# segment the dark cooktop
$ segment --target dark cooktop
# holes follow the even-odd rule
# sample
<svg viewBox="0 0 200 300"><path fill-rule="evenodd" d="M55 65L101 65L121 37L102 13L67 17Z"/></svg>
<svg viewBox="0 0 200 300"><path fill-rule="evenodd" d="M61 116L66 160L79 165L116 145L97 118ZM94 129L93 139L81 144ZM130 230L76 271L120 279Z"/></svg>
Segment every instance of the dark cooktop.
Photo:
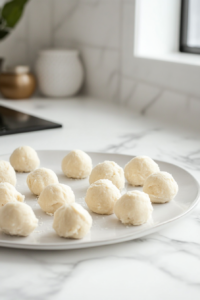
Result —
<svg viewBox="0 0 200 300"><path fill-rule="evenodd" d="M25 132L35 131L62 127L62 125L33 116L25 113L8 108L0 105L0 136L4 135L20 133Z"/></svg>

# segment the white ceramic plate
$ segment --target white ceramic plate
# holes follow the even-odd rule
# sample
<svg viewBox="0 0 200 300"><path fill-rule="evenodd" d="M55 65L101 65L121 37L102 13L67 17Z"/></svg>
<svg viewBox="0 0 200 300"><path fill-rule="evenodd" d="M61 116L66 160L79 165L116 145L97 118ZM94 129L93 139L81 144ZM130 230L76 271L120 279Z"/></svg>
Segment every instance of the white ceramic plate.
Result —
<svg viewBox="0 0 200 300"><path fill-rule="evenodd" d="M31 206L39 220L39 227L28 237L15 237L6 235L0 232L0 246L25 249L54 250L83 248L117 243L134 239L144 236L159 230L165 226L173 223L190 212L195 207L199 200L199 185L193 176L183 169L167 162L157 161L162 171L166 171L172 174L179 186L179 192L175 199L169 203L165 204L159 204L153 205L154 209L152 219L142 226L125 226L118 221L115 215L107 216L98 215L91 212L93 220L93 226L90 234L81 240L66 239L58 237L52 227L53 217L47 215L42 211L37 203L37 199L29 190L26 184L27 173L17 174L17 184L16 188L26 197L25 202ZM61 160L69 151L38 151L42 167L46 167L52 169L57 175L60 183L70 185L76 195L76 202L80 203L87 209L84 199L89 184L88 179L78 180L68 179L62 174L61 167ZM98 153L87 153L91 156L94 166L98 163L107 160L113 160L122 167L132 158L132 156L116 154ZM127 184L122 193L135 189ZM1 155L0 160L9 160L9 155ZM141 188L136 189L141 190Z"/></svg>

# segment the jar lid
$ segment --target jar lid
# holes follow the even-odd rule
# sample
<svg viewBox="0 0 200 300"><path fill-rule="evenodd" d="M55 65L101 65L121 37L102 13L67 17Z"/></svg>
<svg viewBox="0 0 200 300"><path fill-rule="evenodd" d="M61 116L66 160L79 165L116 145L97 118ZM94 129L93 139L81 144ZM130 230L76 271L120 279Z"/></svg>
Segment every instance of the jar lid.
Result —
<svg viewBox="0 0 200 300"><path fill-rule="evenodd" d="M30 67L25 65L19 65L17 66L7 66L4 71L4 73L20 74L25 74L30 72Z"/></svg>

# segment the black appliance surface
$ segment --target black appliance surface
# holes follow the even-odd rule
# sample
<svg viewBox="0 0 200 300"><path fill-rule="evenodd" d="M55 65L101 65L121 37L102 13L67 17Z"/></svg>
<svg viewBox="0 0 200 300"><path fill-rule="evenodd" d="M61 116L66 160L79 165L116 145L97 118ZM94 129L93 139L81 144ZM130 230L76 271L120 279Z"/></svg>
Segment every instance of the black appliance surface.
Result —
<svg viewBox="0 0 200 300"><path fill-rule="evenodd" d="M62 127L62 125L60 124L45 120L28 114L5 107L0 105L0 136L4 135L20 133L25 132L35 131Z"/></svg>

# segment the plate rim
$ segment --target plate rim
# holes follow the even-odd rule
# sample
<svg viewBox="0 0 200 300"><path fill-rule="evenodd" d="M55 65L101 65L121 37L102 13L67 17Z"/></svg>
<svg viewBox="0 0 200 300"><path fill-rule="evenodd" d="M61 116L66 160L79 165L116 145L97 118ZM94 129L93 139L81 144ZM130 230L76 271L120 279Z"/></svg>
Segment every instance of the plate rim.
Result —
<svg viewBox="0 0 200 300"><path fill-rule="evenodd" d="M111 240L91 242L85 242L77 244L71 244L73 245L63 243L59 243L29 244L13 243L12 241L8 241L4 242L5 241L0 240L0 247L6 247L16 249L39 250L64 250L81 249L95 247L115 244L136 239L156 232L161 229L178 221L193 211L194 208L196 207L200 200L200 185L194 175L189 171L178 164L171 163L165 160L162 160L151 158L155 161L159 163L166 163L172 166L178 167L178 168L187 173L191 176L195 183L197 188L197 195L191 206L186 211L179 215L173 218L156 225L152 228L147 229L142 232L136 233L134 235L130 233L122 237L116 238L112 238ZM133 158L138 155L134 155L119 153L113 153L89 151L84 151L88 154L111 155L115 155L131 157ZM67 153L73 150L53 149L48 150L42 149L44 150L36 150L37 153L42 152L65 152ZM0 158L7 155L11 155L11 153L7 153L3 154L0 154Z"/></svg>

